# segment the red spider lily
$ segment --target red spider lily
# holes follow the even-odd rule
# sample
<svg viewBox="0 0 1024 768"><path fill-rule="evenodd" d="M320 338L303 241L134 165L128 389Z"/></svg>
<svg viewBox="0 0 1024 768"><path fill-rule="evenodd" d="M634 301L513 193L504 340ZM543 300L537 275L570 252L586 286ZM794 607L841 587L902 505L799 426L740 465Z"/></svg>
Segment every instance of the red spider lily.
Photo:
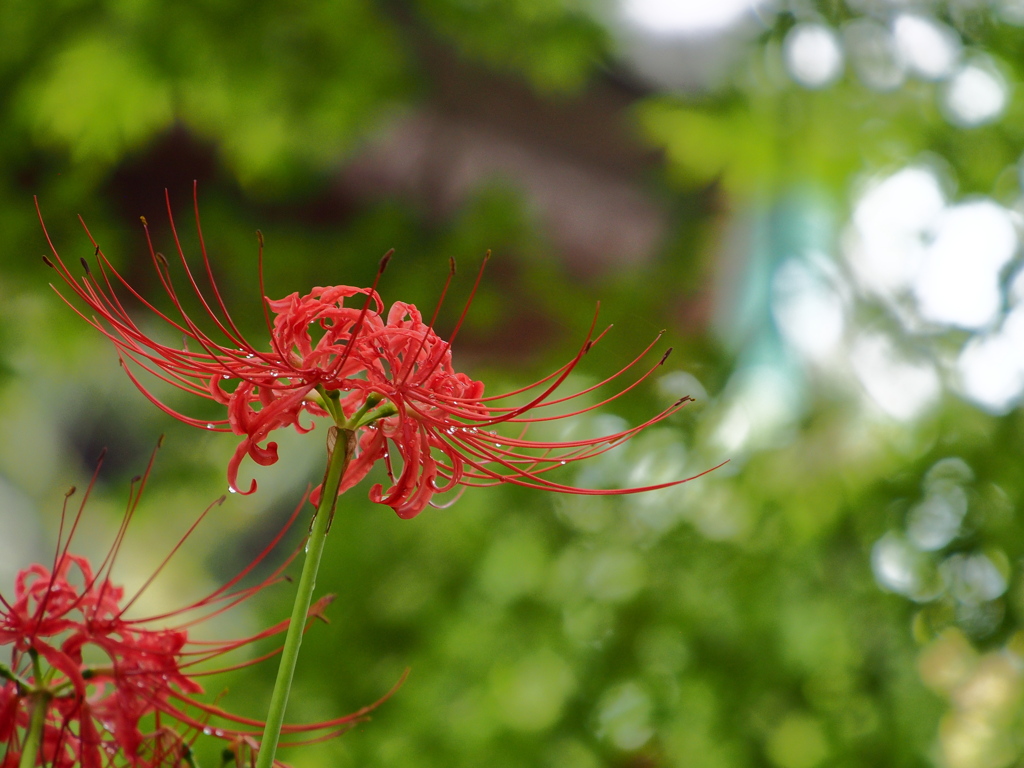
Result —
<svg viewBox="0 0 1024 768"><path fill-rule="evenodd" d="M597 438L548 442L528 438L530 424L577 417L628 393L663 364L669 352L614 394L597 403L574 408L568 406L637 367L658 339L616 374L597 385L564 396L558 390L603 332L595 335L596 316L578 352L567 364L532 385L498 396L484 397L484 384L452 369L451 346L481 279L482 267L454 333L444 342L429 324L414 305L396 302L385 317L376 286L391 253L384 256L372 288L333 286L278 300L264 299L271 349L259 349L245 340L230 316L215 283L195 207L203 264L214 298L204 296L182 250L167 201L178 257L189 283L217 333L211 336L186 314L171 280L168 261L154 250L146 227L150 256L175 312L165 315L134 290L111 265L93 238L97 267L79 278L71 273L50 241L53 260L44 257L92 314L78 313L114 343L127 373L139 389L165 412L186 423L244 436L228 466L229 487L238 492L238 471L246 455L263 466L277 462L277 444L267 440L272 431L289 425L304 433L314 426L301 424L301 415L331 416L339 427L357 432L357 447L340 486L343 492L361 480L377 462L383 461L391 484L386 491L381 483L370 488L370 500L391 506L401 518L414 517L438 494L458 487L510 483L557 492L580 494L625 494L664 488L693 478L643 487L599 489L583 488L559 482L548 475L566 464L605 453L679 410L691 398L685 397L635 427ZM185 391L227 405L227 419L209 422L178 413L153 395L132 370L133 365ZM115 291L118 285L197 348L178 348L154 340L136 325ZM499 436L495 428L503 424L512 425L511 435ZM262 290L262 240L260 236L260 281ZM245 494L256 490L253 480ZM319 487L310 499L318 501Z"/></svg>
<svg viewBox="0 0 1024 768"><path fill-rule="evenodd" d="M128 617L129 610L214 505L207 508L137 593L130 597L109 576L147 479L148 472L134 484L122 525L105 560L95 570L87 559L70 553L69 546L82 516L88 492L70 522L66 500L61 520L61 534L53 564L26 567L17 576L12 597L0 594L0 646L10 646L10 666L0 664L0 743L7 747L0 768L18 765L39 708L43 708L39 745L34 764L54 768L122 766L137 768L191 764L191 746L201 733L224 739L242 767L259 747L255 739L262 731L264 722L229 713L217 705L200 700L200 677L253 664L276 654L276 650L224 668L210 669L208 662L287 630L287 620L244 638L222 641L203 641L192 638L192 627L241 603L277 580L292 558L255 585L243 586L242 581L263 561L285 533L301 507L271 543L235 577L210 594L182 608L155 616ZM372 710L371 706L350 715L315 724L285 726L284 732L309 742L339 734ZM319 600L308 612L308 618L322 617L330 597Z"/></svg>

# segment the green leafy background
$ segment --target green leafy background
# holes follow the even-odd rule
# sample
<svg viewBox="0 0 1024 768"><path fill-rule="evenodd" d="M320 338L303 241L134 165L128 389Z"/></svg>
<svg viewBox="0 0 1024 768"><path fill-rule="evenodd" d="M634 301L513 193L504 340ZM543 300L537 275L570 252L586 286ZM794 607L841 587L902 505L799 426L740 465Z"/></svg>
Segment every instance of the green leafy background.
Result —
<svg viewBox="0 0 1024 768"><path fill-rule="evenodd" d="M0 560L6 593L17 568L51 556L64 491L86 485L103 446L109 450L74 548L102 557L127 502L128 486L162 433L167 438L116 568L117 579L138 586L199 513L224 491L233 438L193 431L152 408L123 377L113 352L51 292L33 194L67 263L92 253L77 214L132 283L158 296L137 217L145 214L161 249L172 249L161 195L168 189L188 253L196 254L191 218L192 180L197 179L205 235L226 300L252 340L263 339L254 230L266 235L265 277L271 297L324 284L368 284L383 251L397 249L380 287L384 297L433 306L453 255L461 270L437 326L451 329L485 250L495 254L460 338L458 365L496 392L528 384L572 357L598 301L613 329L568 383L580 389L616 371L663 328L673 353L659 378L574 425L581 435L640 421L685 393L698 402L567 480L625 486L682 478L732 459L706 478L650 495L604 498L547 495L514 487L469 490L451 507L402 522L358 488L342 499L317 591L336 594L328 624L314 623L305 641L289 717L312 722L353 711L379 698L409 669L408 679L371 717L340 739L287 751L282 758L297 766L629 767L1011 766L1024 759L1022 684L1024 429L1019 409L992 415L945 389L931 408L903 421L871 416L857 387L801 365L774 328L767 297L772 271L793 243L816 243L838 263L842 230L864 179L925 159L942 167L958 198L978 193L1017 206L1022 108L1018 93L1024 34L993 4L930 4L919 10L953 28L969 54L990 57L1009 84L1010 101L1000 120L970 130L949 124L938 105L943 85L914 77L886 93L871 92L849 71L829 87L806 90L777 72L781 42L797 21L840 26L892 11L861 3L794 3L743 44L727 80L706 93L679 93L645 83L626 65L607 6L567 0L240 2L122 0L0 3L0 425ZM339 178L402 116L436 112L448 89L476 76L528 98L526 124L615 88L625 106L597 109L570 131L582 141L611 122L641 162L631 178L668 222L648 261L628 263L613 252L599 267L568 260L526 191L500 175L476 185L452 205L383 188L372 194L339 193ZM323 471L323 427L281 438L281 462L258 472L258 494L228 498L145 595L140 611L164 610L204 594L252 559ZM904 547L913 511L938 482L967 499L964 526L942 549L908 554L930 593L899 594L876 576L880 546ZM891 306L858 295L850 328L883 329L913 354L935 357L967 343L970 333L937 329L922 337L901 326ZM194 631L214 638L252 633L288 614L292 588L282 583ZM260 718L275 671L267 664L207 680L209 695L227 708ZM965 596L947 574L966 557L997 569L1006 589L983 598ZM716 436L743 392L766 401L742 445L724 446ZM196 749L202 766L218 765L221 744L200 734ZM215 409L169 394L175 407L213 416ZM769 422L773 408L796 404L782 428ZM308 508L285 547L300 546ZM740 247L733 240L737 221L748 229Z"/></svg>

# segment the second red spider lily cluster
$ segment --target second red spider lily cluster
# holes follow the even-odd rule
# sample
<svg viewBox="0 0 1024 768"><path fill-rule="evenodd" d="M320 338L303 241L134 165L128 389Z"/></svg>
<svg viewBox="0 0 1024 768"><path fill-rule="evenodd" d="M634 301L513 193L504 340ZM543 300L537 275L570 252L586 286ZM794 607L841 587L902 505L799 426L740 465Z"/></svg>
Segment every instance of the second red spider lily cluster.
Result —
<svg viewBox="0 0 1024 768"><path fill-rule="evenodd" d="M136 481L122 525L107 556L97 567L68 549L80 523L88 491L74 516L62 515L62 541L51 565L34 564L17 573L13 594L0 590L0 648L10 649L9 661L0 664L0 746L5 750L1 768L31 765L52 768L127 766L134 768L192 765L192 745L201 733L223 739L239 768L251 763L264 722L232 714L201 699L200 678L226 670L211 668L209 662L287 630L287 620L239 640L203 641L193 638L193 627L235 606L278 580L291 559L254 585L242 586L243 581L265 558L287 531L287 527L237 576L207 596L174 611L153 616L131 617L131 608L196 526L196 522L136 594L129 596L109 576L147 478ZM351 715L311 725L287 726L284 732L314 740L338 734L367 713L367 708ZM276 654L276 650L228 667L248 666ZM317 602L307 615L321 617L329 597Z"/></svg>
<svg viewBox="0 0 1024 768"><path fill-rule="evenodd" d="M600 437L549 443L529 438L530 424L575 417L604 405L634 388L664 362L668 352L610 397L575 408L571 406L635 368L652 349L656 339L619 372L599 384L571 394L560 394L559 388L602 334L592 325L576 355L558 370L527 387L497 396L485 396L483 383L453 369L451 349L463 318L446 341L434 331L437 310L429 323L411 303L395 302L386 314L376 286L390 255L385 256L372 287L331 286L264 302L270 349L248 343L232 319L214 281L199 222L198 203L194 211L209 295L205 295L183 252L167 202L177 255L187 280L207 316L205 331L185 310L171 279L169 261L155 250L143 219L151 259L174 310L165 314L133 288L111 265L94 239L96 270L83 259L85 275L73 275L50 242L53 258L45 260L88 308L77 312L113 342L131 379L154 404L179 420L203 428L232 432L243 437L228 467L229 486L235 491L251 494L257 483L241 489L237 477L245 456L264 466L278 461L277 444L268 438L275 429L291 426L303 433L314 426L310 416L330 416L339 427L357 433L356 447L339 490L343 492L362 480L378 461L385 465L390 485L376 484L369 490L371 501L391 506L402 519L418 515L436 495L459 487L510 483L557 492L581 494L619 494L653 490L686 480L635 488L590 489L559 482L549 474L563 465L605 453L686 405L685 397L635 427ZM181 389L226 405L226 418L209 422L176 411L152 393L137 373L140 369ZM181 348L155 341L137 325L119 296L119 291L143 305L187 340ZM452 265L441 301L455 272ZM262 241L260 237L260 277L262 290ZM478 273L467 309L481 277ZM499 436L500 425L511 427Z"/></svg>

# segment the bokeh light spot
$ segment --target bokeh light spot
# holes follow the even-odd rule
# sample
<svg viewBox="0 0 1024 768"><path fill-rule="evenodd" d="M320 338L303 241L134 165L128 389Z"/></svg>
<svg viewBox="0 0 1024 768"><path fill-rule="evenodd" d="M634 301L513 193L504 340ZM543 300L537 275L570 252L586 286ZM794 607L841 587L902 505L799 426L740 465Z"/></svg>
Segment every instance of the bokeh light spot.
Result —
<svg viewBox="0 0 1024 768"><path fill-rule="evenodd" d="M731 26L763 3L758 0L718 0L712 3L701 0L622 0L622 12L627 21L646 31L656 34L669 36L678 35L693 35L721 30Z"/></svg>
<svg viewBox="0 0 1024 768"><path fill-rule="evenodd" d="M955 31L931 17L914 14L904 13L897 16L893 23L893 33L897 49L909 68L921 78L931 80L943 79L951 74L960 55L961 43Z"/></svg>
<svg viewBox="0 0 1024 768"><path fill-rule="evenodd" d="M869 185L856 204L853 216L855 236L848 253L854 274L864 288L884 295L895 293L910 286L925 256L926 240L939 215L945 208L946 198L935 172L924 166L910 166Z"/></svg>
<svg viewBox="0 0 1024 768"><path fill-rule="evenodd" d="M915 506L910 512L907 530L908 539L920 550L931 551L943 548L959 534L962 521L967 511L968 505L966 493L961 486L947 483L929 493L924 500Z"/></svg>
<svg viewBox="0 0 1024 768"><path fill-rule="evenodd" d="M872 549L871 561L876 580L884 588L920 602L928 602L943 593L944 585L930 557L921 552L898 533L891 531L877 541Z"/></svg>
<svg viewBox="0 0 1024 768"><path fill-rule="evenodd" d="M625 750L633 750L641 747L655 734L650 724L653 707L649 696L640 686L632 682L627 682L611 689L604 694L599 705L598 724L598 735L606 738L619 748Z"/></svg>
<svg viewBox="0 0 1024 768"><path fill-rule="evenodd" d="M941 569L946 580L950 583L952 594L962 603L975 604L993 600L1004 594L1007 588L1007 580L994 563L984 553L968 554L959 553L951 556L942 563Z"/></svg>
<svg viewBox="0 0 1024 768"><path fill-rule="evenodd" d="M947 85L944 95L944 104L946 115L954 124L964 127L974 127L995 121L1003 114L1008 102L1007 86L1003 78L993 68L973 63L960 68L953 76Z"/></svg>
<svg viewBox="0 0 1024 768"><path fill-rule="evenodd" d="M800 24L791 29L785 38L783 52L787 70L796 82L808 88L822 88L834 82L843 73L843 52L838 36L830 27L820 24Z"/></svg>
<svg viewBox="0 0 1024 768"><path fill-rule="evenodd" d="M993 413L1005 413L1019 398L1024 387L1024 306L1019 305L1009 312L1000 330L991 333L973 337L965 346L956 362L957 384L961 393L981 407Z"/></svg>
<svg viewBox="0 0 1024 768"><path fill-rule="evenodd" d="M884 413L899 420L909 420L915 418L934 403L940 392L940 382L933 365L926 362L910 362L900 355L888 338L880 334L864 333L856 341L850 354L855 371L868 394Z"/></svg>
<svg viewBox="0 0 1024 768"><path fill-rule="evenodd" d="M773 293L772 310L775 321L784 337L807 358L818 361L826 360L838 347L842 340L846 323L843 301L831 283L817 270L799 260L791 259L780 266L773 280L772 289Z"/></svg>
<svg viewBox="0 0 1024 768"><path fill-rule="evenodd" d="M914 291L922 317L930 321L971 329L979 329L994 321L1002 303L998 274L1017 252L1018 242L1014 224L1006 210L990 200L976 200L947 208L937 218L933 242L927 248L921 270L914 283Z"/></svg>

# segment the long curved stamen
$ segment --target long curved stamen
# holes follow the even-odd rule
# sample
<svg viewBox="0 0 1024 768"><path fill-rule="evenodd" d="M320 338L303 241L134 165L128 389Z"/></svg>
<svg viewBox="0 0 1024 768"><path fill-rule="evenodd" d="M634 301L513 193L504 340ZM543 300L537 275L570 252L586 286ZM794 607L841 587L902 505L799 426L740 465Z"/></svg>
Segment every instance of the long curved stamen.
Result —
<svg viewBox="0 0 1024 768"><path fill-rule="evenodd" d="M233 320L223 299L213 275L213 271L206 247L201 225L198 202L198 181L193 181L193 199L196 227L200 248L210 287L219 306L226 322L233 332L234 336L224 333L230 338L239 340L238 346L244 346L244 337ZM165 188L165 196L169 218L171 215L169 192ZM262 267L262 251L263 245L262 234L260 234L260 263ZM201 292L196 289L197 295Z"/></svg>
<svg viewBox="0 0 1024 768"><path fill-rule="evenodd" d="M376 289L393 251L382 257L370 289L334 285L272 301L266 295L262 237L259 233L258 270L263 318L270 338L270 351L259 352L242 337L215 282L199 214L197 188L193 184L193 204L203 266L214 295L207 301L187 260L164 191L176 251L192 290L223 339L219 343L194 322L177 296L167 261L154 250L147 225L145 229L150 255L162 287L181 318L165 315L127 284L89 234L96 251L97 269L79 280L69 272L46 233L52 256L44 259L94 315L76 308L77 313L112 341L131 380L149 400L173 417L198 427L237 433L242 439L228 465L228 482L237 489L241 463L247 459L266 466L277 461L277 443L271 439L273 431L290 425L302 433L312 428L301 415L326 416L356 431L357 448L339 487L350 488L382 460L391 486L373 486L371 499L391 505L402 517L412 517L432 502L432 495L461 486L506 482L568 493L592 492L542 477L567 463L598 456L675 412L682 401L629 430L599 439L547 442L530 439L526 431L533 424L585 416L638 389L665 363L668 351L653 365L639 366L661 338L661 333L615 373L572 393L559 391L576 368L612 326L598 331L599 302L581 345L571 359L539 380L504 394L484 396L484 385L453 369L452 350L480 286L491 253L483 258L463 308L447 342L434 329L455 274L454 259L431 316L426 322L414 305L396 302L387 315ZM206 420L188 416L160 400L141 379L143 372L187 393L215 401L227 409L226 418ZM184 349L171 348L146 336L117 296L123 286L142 306L185 337ZM493 429L503 424L518 424L518 436L497 438ZM619 388L589 404L583 401L612 383ZM345 300L363 294L360 307L344 306ZM223 389L222 379L237 379L233 392ZM385 398L387 409L369 407ZM202 349L189 350L189 341Z"/></svg>
<svg viewBox="0 0 1024 768"><path fill-rule="evenodd" d="M38 620L35 628L31 633L33 637L37 635L46 612L48 602L53 591L54 579L60 565L65 560L72 538L84 511L85 506L94 487L107 453L105 447L100 453L91 478L80 502L79 507L67 538L62 549L60 545L60 537L58 533L58 545L51 570L51 579L46 592L40 604L38 611ZM65 505L74 489L74 487L65 497ZM64 515L62 510L61 529L63 529Z"/></svg>
<svg viewBox="0 0 1024 768"><path fill-rule="evenodd" d="M165 199L170 227L180 261L193 291L208 315L218 328L235 346L239 346L243 343L241 334L233 335L213 311L199 287L185 256L173 217L169 195L169 191L165 189ZM216 297L222 308L224 306L220 294L212 277L212 271L206 253L205 244L202 248L204 262ZM198 208L197 197L195 201L197 216L197 226L200 242L203 242L201 229L199 229ZM225 318L237 334L237 330L224 308ZM197 189L194 184L194 194L197 196Z"/></svg>
<svg viewBox="0 0 1024 768"><path fill-rule="evenodd" d="M448 342L449 346L453 344L461 328L478 289L488 262L491 257L491 252L489 249L485 254L477 273L474 283L458 321L455 327L449 337Z"/></svg>
<svg viewBox="0 0 1024 768"><path fill-rule="evenodd" d="M399 387L405 385L428 338L433 331L436 321L453 278L456 272L456 263L454 257L449 257L449 271L433 313L423 332L416 350L412 355L410 363L404 367L401 380L395 383Z"/></svg>
<svg viewBox="0 0 1024 768"><path fill-rule="evenodd" d="M478 271L472 288L458 320L447 342L447 348L450 349L461 328L475 297L487 264L491 256L491 252L489 249L485 254ZM421 375L421 379L426 379L433 373L442 358L438 355L437 360L432 368L425 373Z"/></svg>
<svg viewBox="0 0 1024 768"><path fill-rule="evenodd" d="M285 352L281 349L275 334L269 312L269 308L267 303L263 262L264 254L264 238L261 231L257 229L256 233L258 242L258 258L257 263L259 288L261 296L261 306L264 319L272 347L276 353L281 359L285 359Z"/></svg>
<svg viewBox="0 0 1024 768"><path fill-rule="evenodd" d="M346 347L339 361L335 363L333 367L340 372L351 355L356 343L359 334L363 329L371 301L376 294L376 289L383 274L394 253L394 248L387 251L380 260L373 282L367 293L364 304L350 334Z"/></svg>
<svg viewBox="0 0 1024 768"><path fill-rule="evenodd" d="M219 590L191 604L158 617L127 619L126 612L181 547L179 542L137 593L125 602L123 590L109 578L125 539L125 527L135 514L150 474L149 468L133 482L122 523L104 560L96 570L82 557L70 554L68 549L81 517L81 507L72 515L67 494L62 510L62 521L52 568L34 564L17 576L14 600L0 599L0 623L18 636L1 641L13 646L11 671L18 683L4 712L15 716L17 724L36 711L44 751L55 764L106 765L105 756L141 757L166 748L156 735L165 733L177 749L191 743L199 732L238 743L255 738L264 722L235 714L195 697L201 690L196 678L246 666L274 655L275 650L216 669L193 670L262 639L283 633L291 624L287 619L247 637L223 641L193 641L185 629L238 603L279 578L291 558L256 585L237 589L238 582L281 541L287 525L251 564ZM287 725L282 732L299 738L284 742L316 742L339 734L393 694L395 687L378 701L353 713L320 722ZM305 625L322 614L332 598L324 596L307 611ZM83 649L91 649L110 660L99 666L83 661ZM204 616L183 623L179 617L205 607ZM149 629L146 623L161 619L159 629ZM26 648L33 659L29 669L25 666ZM157 730L143 729L148 717ZM17 740L20 726L16 726L10 737ZM181 541L194 533L194 523ZM184 732L170 731L169 722ZM293 522L301 510L301 504L292 515Z"/></svg>

